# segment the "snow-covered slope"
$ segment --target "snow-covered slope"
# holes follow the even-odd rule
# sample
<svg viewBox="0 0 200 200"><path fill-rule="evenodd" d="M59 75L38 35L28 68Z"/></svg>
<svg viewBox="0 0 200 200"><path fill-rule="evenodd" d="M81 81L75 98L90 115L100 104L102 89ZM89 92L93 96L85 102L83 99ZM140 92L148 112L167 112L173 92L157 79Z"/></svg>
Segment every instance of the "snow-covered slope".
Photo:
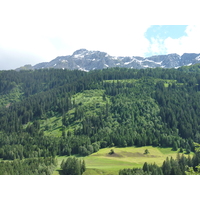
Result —
<svg viewBox="0 0 200 200"><path fill-rule="evenodd" d="M153 68L157 67L168 68L177 68L184 65L190 65L200 63L200 54L190 53L186 53L181 56L177 54L159 55L148 57L147 58L135 56L129 57L121 57L111 56L104 52L96 51L89 51L85 49L81 49L76 51L71 55L58 57L51 61L50 62L40 63L32 67L32 69L51 68L58 68L69 69L73 70L76 69L86 71L105 68L116 67L136 68L138 69L150 67ZM17 70L25 69L23 68L18 68Z"/></svg>

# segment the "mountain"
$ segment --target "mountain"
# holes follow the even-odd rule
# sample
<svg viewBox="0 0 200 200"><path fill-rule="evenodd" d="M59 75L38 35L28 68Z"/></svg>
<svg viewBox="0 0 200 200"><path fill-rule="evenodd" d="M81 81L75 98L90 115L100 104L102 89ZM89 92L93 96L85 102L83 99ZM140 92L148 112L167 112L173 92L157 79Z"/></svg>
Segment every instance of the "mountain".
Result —
<svg viewBox="0 0 200 200"><path fill-rule="evenodd" d="M81 49L76 51L71 55L65 56L60 56L56 58L49 62L45 62L37 64L33 66L29 65L26 65L15 70L31 69L52 68L64 68L73 70L76 69L84 71L90 71L90 70L107 68L116 67L122 67L139 69L148 67L153 68L159 67L164 68L177 68L181 66L188 66L193 64L200 63L200 54L192 53L185 53L181 56L177 54L159 55L152 56L146 58L137 56L127 57L121 57L111 56L104 52L96 51L89 51L85 49Z"/></svg>

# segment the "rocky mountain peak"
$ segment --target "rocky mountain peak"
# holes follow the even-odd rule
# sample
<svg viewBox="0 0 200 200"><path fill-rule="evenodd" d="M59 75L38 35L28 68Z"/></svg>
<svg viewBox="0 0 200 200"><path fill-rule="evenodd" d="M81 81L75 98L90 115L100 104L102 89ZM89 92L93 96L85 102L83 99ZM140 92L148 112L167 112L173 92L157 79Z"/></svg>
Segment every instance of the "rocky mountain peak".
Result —
<svg viewBox="0 0 200 200"><path fill-rule="evenodd" d="M190 53L185 53L181 56L175 53L166 55L157 55L145 58L136 56L128 57L121 57L111 56L104 52L98 51L89 51L86 49L80 49L75 51L72 55L64 56L60 56L56 58L49 62L41 63L34 66L28 67L28 69L52 68L58 68L74 70L75 69L86 71L97 69L101 69L113 67L117 67L136 68L138 69L150 67L151 68L159 67L166 68L177 68L181 66L188 65L197 64L195 63L200 63L200 54ZM27 67L22 67L15 70L25 70Z"/></svg>
<svg viewBox="0 0 200 200"><path fill-rule="evenodd" d="M72 55L72 56L82 54L88 52L88 50L86 49L78 49L80 50L76 50Z"/></svg>

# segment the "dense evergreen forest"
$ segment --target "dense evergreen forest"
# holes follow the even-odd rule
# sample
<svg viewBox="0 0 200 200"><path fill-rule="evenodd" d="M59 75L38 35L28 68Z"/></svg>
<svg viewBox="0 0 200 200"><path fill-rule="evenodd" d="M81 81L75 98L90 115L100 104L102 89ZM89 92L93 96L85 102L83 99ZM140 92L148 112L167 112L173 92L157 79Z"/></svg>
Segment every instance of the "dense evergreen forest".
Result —
<svg viewBox="0 0 200 200"><path fill-rule="evenodd" d="M16 159L13 161L1 161L0 164L0 174L3 175L51 175L53 171L57 164L57 160L55 158L49 157L43 158L39 157L41 158L30 158L23 160Z"/></svg>
<svg viewBox="0 0 200 200"><path fill-rule="evenodd" d="M86 72L75 70L74 71L58 69L44 69L32 71L0 71L0 158L13 161L2 161L1 165L7 165L9 169L14 163L19 166L26 168L27 163L35 162L34 166L37 166L37 162L46 162L42 160L38 161L41 157L45 159L49 157L53 159L58 155L73 155L77 154L85 156L97 151L101 148L113 146L121 147L134 146L143 146L150 145L164 147L171 147L175 150L179 149L184 149L189 153L195 150L195 142L200 144L200 81L199 64L193 66L176 69L149 68L140 70L123 68L113 68ZM50 174L51 162L45 167L49 170L38 170L38 174ZM94 100L92 104L84 102L85 94L90 94ZM53 117L57 119L57 123L48 123L48 119L53 119ZM14 174L15 170L9 170L1 174ZM52 134L53 130L57 130L57 134ZM98 96L98 101L95 101L95 95ZM32 170L30 174L37 173ZM26 162L26 158L31 160Z"/></svg>

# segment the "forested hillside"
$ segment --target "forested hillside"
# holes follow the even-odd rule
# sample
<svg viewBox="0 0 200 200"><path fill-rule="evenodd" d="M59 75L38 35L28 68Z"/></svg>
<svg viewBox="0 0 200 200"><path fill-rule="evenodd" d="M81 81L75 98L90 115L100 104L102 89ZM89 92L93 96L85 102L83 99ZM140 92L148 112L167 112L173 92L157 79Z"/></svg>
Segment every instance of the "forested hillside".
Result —
<svg viewBox="0 0 200 200"><path fill-rule="evenodd" d="M150 145L164 147L171 147L175 150L179 149L183 149L188 153L195 150L194 142L200 143L200 75L198 70L185 70L184 67L177 69L163 69L159 68L153 69L149 68L140 70L123 68L115 68L86 72L75 70L74 71L58 69L44 69L32 71L0 71L0 158L7 160L13 160L17 159L22 160L44 157L54 157L58 155L73 155L78 154L82 156L86 156L95 152L102 148L113 146L121 147L134 146L143 146ZM40 172L44 174L49 174L51 170L43 171ZM32 174L36 172L31 171Z"/></svg>

